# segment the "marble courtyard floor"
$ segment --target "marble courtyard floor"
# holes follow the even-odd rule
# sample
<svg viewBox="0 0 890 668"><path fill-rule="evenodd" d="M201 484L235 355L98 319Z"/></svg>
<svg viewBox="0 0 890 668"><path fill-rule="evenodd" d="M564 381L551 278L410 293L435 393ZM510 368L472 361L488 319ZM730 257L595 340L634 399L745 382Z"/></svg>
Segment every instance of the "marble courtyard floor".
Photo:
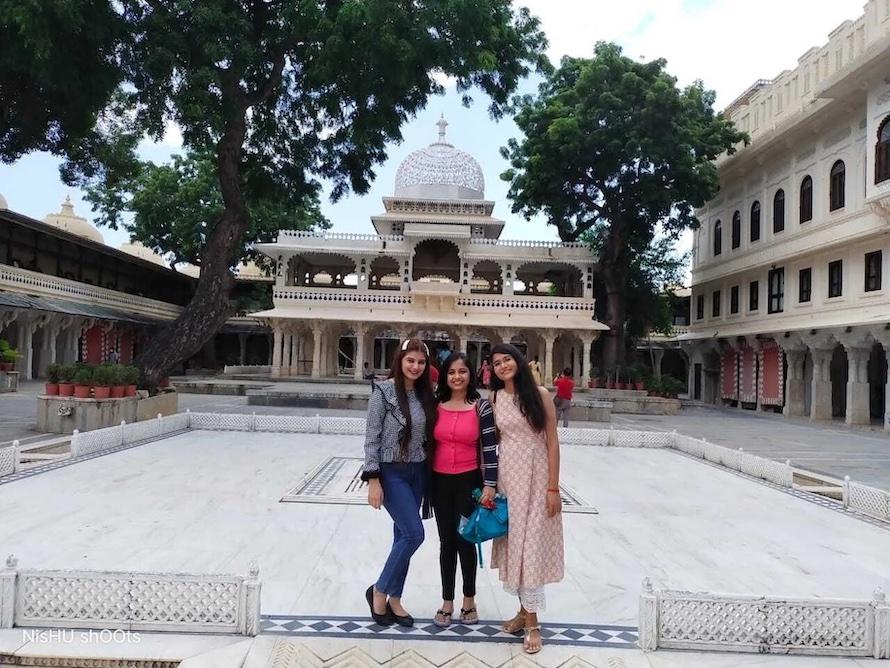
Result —
<svg viewBox="0 0 890 668"><path fill-rule="evenodd" d="M487 636L486 626L472 632L452 631L445 636L464 642L441 642L425 623L410 633L367 639L362 625L368 613L362 593L376 576L388 550L391 524L387 515L360 504L352 476L363 451L361 437L195 431L0 484L0 551L18 556L20 568L56 568L246 574L251 561L259 563L265 633L257 643L307 642L319 656L349 645L352 636L371 657L429 646L431 655L454 654L462 649L509 658L519 652L516 639ZM890 550L890 531L789 493L667 450L563 446L562 480L579 506L565 515L566 581L548 588L548 611L541 619L557 634L541 661L550 666L583 650L606 666L745 665L756 659L767 665L778 659L785 665L857 665L871 662L834 659L793 659L716 655L691 663L692 654L658 652L644 656L633 648L641 579L649 575L655 587L717 592L869 599L876 585L890 590L885 556ZM427 539L413 561L404 601L417 618L430 618L440 602L435 524L426 522ZM478 602L482 619L496 621L512 615L517 603L500 588L496 572L486 569L479 576ZM282 502L314 470L312 502ZM605 652L625 663L606 663Z"/></svg>

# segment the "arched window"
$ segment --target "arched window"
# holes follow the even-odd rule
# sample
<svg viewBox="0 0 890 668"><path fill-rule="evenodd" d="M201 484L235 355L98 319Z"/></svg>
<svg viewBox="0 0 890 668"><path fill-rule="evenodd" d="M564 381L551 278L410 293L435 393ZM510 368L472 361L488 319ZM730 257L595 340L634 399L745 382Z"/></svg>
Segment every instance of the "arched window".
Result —
<svg viewBox="0 0 890 668"><path fill-rule="evenodd" d="M722 253L722 225L720 220L717 220L714 225L713 253L715 257Z"/></svg>
<svg viewBox="0 0 890 668"><path fill-rule="evenodd" d="M884 120L879 129L878 134L878 142L876 146L875 161L875 183L880 183L890 179L890 116Z"/></svg>
<svg viewBox="0 0 890 668"><path fill-rule="evenodd" d="M741 218L740 213L738 210L734 212L732 219L731 238L731 248L734 249L739 248L741 241Z"/></svg>
<svg viewBox="0 0 890 668"><path fill-rule="evenodd" d="M785 222L785 195L783 189L779 189L775 194L773 204L773 232L776 233L784 230Z"/></svg>
<svg viewBox="0 0 890 668"><path fill-rule="evenodd" d="M838 160L833 165L830 171L830 185L829 189L830 201L830 211L834 211L845 207L845 165L842 160Z"/></svg>
<svg viewBox="0 0 890 668"><path fill-rule="evenodd" d="M761 207L759 201L755 201L752 205L750 215L750 241L755 242L760 239L761 223Z"/></svg>
<svg viewBox="0 0 890 668"><path fill-rule="evenodd" d="M800 223L805 223L812 220L813 212L813 184L811 176L807 175L801 182L800 191Z"/></svg>

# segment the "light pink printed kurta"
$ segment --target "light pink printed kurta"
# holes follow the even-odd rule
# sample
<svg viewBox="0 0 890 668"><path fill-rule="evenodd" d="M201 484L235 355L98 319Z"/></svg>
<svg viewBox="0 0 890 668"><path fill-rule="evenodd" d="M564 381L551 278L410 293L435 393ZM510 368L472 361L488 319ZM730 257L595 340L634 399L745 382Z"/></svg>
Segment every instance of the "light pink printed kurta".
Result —
<svg viewBox="0 0 890 668"><path fill-rule="evenodd" d="M500 579L508 589L537 587L562 580L564 576L564 554L562 512L551 518L547 517L546 506L548 467L545 434L535 432L522 415L513 395L508 394L502 390L498 392L494 406L495 419L500 433L498 488L508 498L509 528L507 536L494 540L491 565L499 570Z"/></svg>

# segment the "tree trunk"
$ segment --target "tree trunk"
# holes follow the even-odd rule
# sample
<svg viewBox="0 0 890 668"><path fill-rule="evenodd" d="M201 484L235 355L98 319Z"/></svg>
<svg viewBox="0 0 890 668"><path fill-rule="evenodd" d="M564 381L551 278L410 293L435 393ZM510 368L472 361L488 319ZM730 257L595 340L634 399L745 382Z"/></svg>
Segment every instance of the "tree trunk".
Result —
<svg viewBox="0 0 890 668"><path fill-rule="evenodd" d="M610 270L603 270L606 287L607 314L606 323L609 327L609 331L605 332L603 348L603 366L610 371L619 366L623 366L626 358L625 339L625 323L626 317L623 292L609 277Z"/></svg>
<svg viewBox="0 0 890 668"><path fill-rule="evenodd" d="M241 240L249 228L250 222L248 210L241 187L241 155L246 129L244 113L239 116L230 117L217 147L218 173L225 209L208 236L201 253L201 269L195 294L181 315L152 339L139 356L137 364L140 370L140 384L154 394L159 383L172 368L198 352L211 337L215 335L231 314L229 296L235 282L231 269L236 263Z"/></svg>

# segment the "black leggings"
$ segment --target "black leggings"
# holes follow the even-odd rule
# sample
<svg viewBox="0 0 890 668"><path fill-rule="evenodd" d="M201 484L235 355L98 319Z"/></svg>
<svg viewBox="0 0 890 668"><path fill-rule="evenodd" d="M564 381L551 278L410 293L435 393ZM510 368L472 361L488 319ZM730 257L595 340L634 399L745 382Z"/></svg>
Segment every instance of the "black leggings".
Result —
<svg viewBox="0 0 890 668"><path fill-rule="evenodd" d="M473 490L482 487L482 477L479 468L465 473L453 474L432 473L432 505L434 510L440 541L440 568L442 584L442 598L446 601L454 601L457 559L460 558L463 586L464 597L474 597L476 592L476 549L474 544L463 539L458 533L460 515L467 517L473 512L475 504L471 495Z"/></svg>

